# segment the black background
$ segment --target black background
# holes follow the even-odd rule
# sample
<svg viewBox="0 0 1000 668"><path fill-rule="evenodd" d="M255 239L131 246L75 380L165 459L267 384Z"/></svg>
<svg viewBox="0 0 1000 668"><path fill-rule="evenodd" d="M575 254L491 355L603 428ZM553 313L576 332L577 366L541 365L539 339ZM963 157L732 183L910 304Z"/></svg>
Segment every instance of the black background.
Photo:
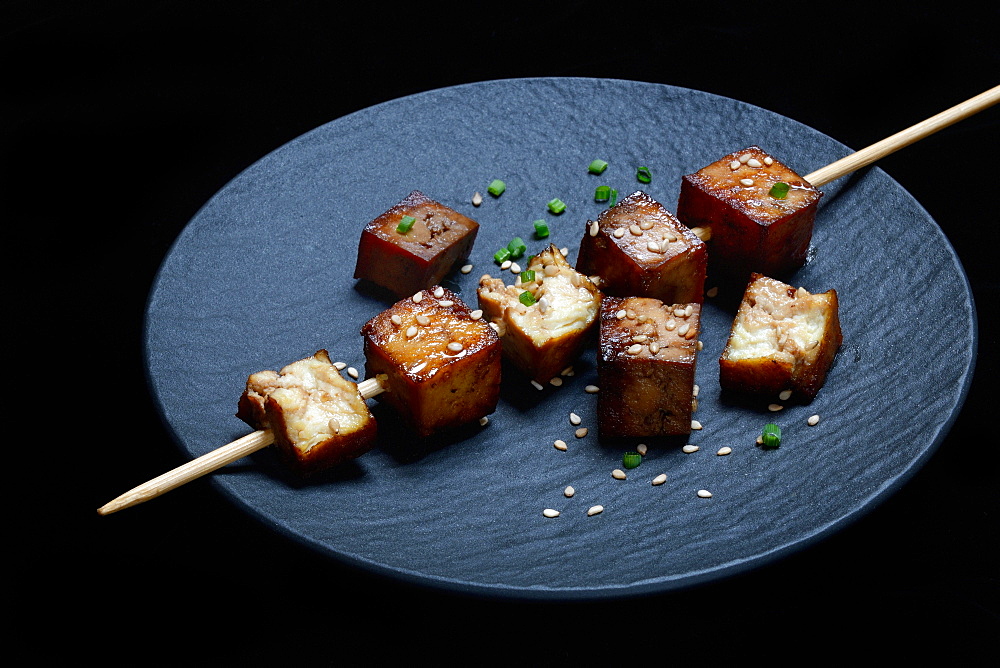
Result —
<svg viewBox="0 0 1000 668"><path fill-rule="evenodd" d="M979 311L979 357L971 392L949 436L925 467L896 495L846 530L781 562L705 586L636 599L561 604L485 600L393 582L336 563L282 537L238 511L204 479L136 508L99 518L95 509L127 489L183 462L145 388L141 335L146 297L158 265L182 227L215 192L257 159L310 129L367 106L423 90L488 79L540 76L610 77L671 84L736 98L791 117L857 150L1000 83L1000 14L994 5L908 3L903 11L801 6L795 3L692 4L564 3L540 7L500 4L383 6L306 2L7 2L0 11L4 173L10 261L23 272L9 275L11 313L27 339L12 360L12 389L42 379L43 393L27 396L29 423L16 432L41 449L8 476L29 486L15 504L17 566L11 576L18 621L12 641L41 660L73 658L132 665L351 665L345 660L469 662L493 658L520 662L750 659L807 662L944 648L957 661L995 644L1000 634L997 466L993 384L997 373L997 210L1000 108L990 109L884 159L878 163L930 212L951 241L965 266ZM40 379L24 362L42 359L46 370ZM872 289L907 293L872 276ZM16 242L15 229L32 236L30 246Z"/></svg>

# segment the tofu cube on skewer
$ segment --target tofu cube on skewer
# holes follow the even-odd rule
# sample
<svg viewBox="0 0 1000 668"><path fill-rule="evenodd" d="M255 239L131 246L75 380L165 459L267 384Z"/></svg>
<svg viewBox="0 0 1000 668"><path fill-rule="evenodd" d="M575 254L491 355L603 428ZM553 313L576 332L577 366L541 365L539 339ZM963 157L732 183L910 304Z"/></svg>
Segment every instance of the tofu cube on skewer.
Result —
<svg viewBox="0 0 1000 668"><path fill-rule="evenodd" d="M702 303L706 277L707 252L705 243L661 204L644 192L636 191L601 213L595 221L589 221L581 241L576 268L586 275L599 277L599 287L603 293L623 297L629 296L652 297L667 303Z"/></svg>
<svg viewBox="0 0 1000 668"><path fill-rule="evenodd" d="M414 190L401 201L368 223L363 230L358 249L354 278L367 280L388 290L399 299L441 282L457 263L470 255L478 232L478 222Z"/></svg>
<svg viewBox="0 0 1000 668"><path fill-rule="evenodd" d="M815 216L822 193L791 169L755 144L745 149L729 154L693 173L683 176L677 208L677 217L685 226L710 230L710 271L737 278L742 283L752 271L772 276L781 276L801 267L806 261L813 230Z"/></svg>
<svg viewBox="0 0 1000 668"><path fill-rule="evenodd" d="M755 273L748 284L734 320L728 340L720 360L720 383L723 389L741 393L776 395L788 389L800 399L812 400L821 388L843 339L840 323L838 298L835 290L813 294L801 287L797 288L772 278Z"/></svg>
<svg viewBox="0 0 1000 668"><path fill-rule="evenodd" d="M414 430L419 437L426 437L437 431L469 423L494 412L499 399L501 374L501 345L497 333L455 294L439 285L398 301L362 326L367 377L385 376L379 400L387 402Z"/></svg>
<svg viewBox="0 0 1000 668"><path fill-rule="evenodd" d="M293 470L305 476L357 457L373 448L377 437L376 422L354 383L342 377L340 371L332 364L326 350L319 350L312 356L287 365L278 372L268 370L250 374L244 392L239 399L237 416L256 430L271 429L274 435L274 442L281 458Z"/></svg>
<svg viewBox="0 0 1000 668"><path fill-rule="evenodd" d="M602 389L598 396L598 421L600 437L650 437L688 434L691 430L694 405L694 385L700 325L701 305L696 303L671 305L649 297L604 297L601 308L598 363L599 384Z"/></svg>
<svg viewBox="0 0 1000 668"><path fill-rule="evenodd" d="M484 276L479 281L478 302L486 320L495 326L502 342L503 355L524 374L539 383L544 383L557 376L577 357L597 324L601 294L588 277L576 271L555 246L550 244L548 248L530 259L526 271L519 274L519 283L507 286L502 279Z"/></svg>

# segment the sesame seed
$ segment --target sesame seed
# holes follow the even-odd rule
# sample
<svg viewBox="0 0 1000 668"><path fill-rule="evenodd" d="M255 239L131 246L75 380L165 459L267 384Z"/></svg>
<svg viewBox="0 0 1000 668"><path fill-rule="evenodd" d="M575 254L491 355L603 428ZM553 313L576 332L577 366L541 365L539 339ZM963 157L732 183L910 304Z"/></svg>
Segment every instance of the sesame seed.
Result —
<svg viewBox="0 0 1000 668"><path fill-rule="evenodd" d="M647 243L647 250L656 253L660 252L660 246L655 242L651 241Z"/></svg>
<svg viewBox="0 0 1000 668"><path fill-rule="evenodd" d="M613 232L613 236L617 239L621 239L624 236L625 232L624 228L618 228Z"/></svg>
<svg viewBox="0 0 1000 668"><path fill-rule="evenodd" d="M667 478L666 474L661 473L655 477L652 481L652 485L657 486L664 484L666 482Z"/></svg>
<svg viewBox="0 0 1000 668"><path fill-rule="evenodd" d="M772 412L776 412L782 410L783 406L779 404L773 403L768 405L768 410Z"/></svg>
<svg viewBox="0 0 1000 668"><path fill-rule="evenodd" d="M559 516L560 512L557 510L549 508L543 509L543 515L548 518L554 518Z"/></svg>
<svg viewBox="0 0 1000 668"><path fill-rule="evenodd" d="M630 233L635 236L642 236L642 229L636 224L630 224L629 229Z"/></svg>
<svg viewBox="0 0 1000 668"><path fill-rule="evenodd" d="M359 378L359 373L357 369L353 367L348 367L347 370L348 375L355 379Z"/></svg>
<svg viewBox="0 0 1000 668"><path fill-rule="evenodd" d="M572 376L576 373L572 365L570 365L563 369L560 373L560 375L565 376Z"/></svg>
<svg viewBox="0 0 1000 668"><path fill-rule="evenodd" d="M664 324L665 328L669 331L673 331L676 327L676 322L675 320L671 318Z"/></svg>
<svg viewBox="0 0 1000 668"><path fill-rule="evenodd" d="M479 422L480 426L486 426L489 422L489 418L486 416L484 416L479 419Z"/></svg>
<svg viewBox="0 0 1000 668"><path fill-rule="evenodd" d="M560 248L560 252L564 257L568 256L569 252L569 251L567 247Z"/></svg>
<svg viewBox="0 0 1000 668"><path fill-rule="evenodd" d="M339 421L335 418L330 418L328 422L328 430L334 433L339 433L340 429L340 425Z"/></svg>
<svg viewBox="0 0 1000 668"><path fill-rule="evenodd" d="M739 162L744 164L748 162L752 157L752 155L748 153L744 154L739 157Z"/></svg>
<svg viewBox="0 0 1000 668"><path fill-rule="evenodd" d="M785 401L787 401L790 397L792 393L792 391L787 389L780 392L778 396L780 400Z"/></svg>
<svg viewBox="0 0 1000 668"><path fill-rule="evenodd" d="M563 383L563 379L557 376L550 379L550 384L557 387L561 386Z"/></svg>
<svg viewBox="0 0 1000 668"><path fill-rule="evenodd" d="M717 296L718 292L718 287L712 287L706 292L706 296L710 297L714 297Z"/></svg>
<svg viewBox="0 0 1000 668"><path fill-rule="evenodd" d="M534 380L531 380L531 384L538 390L542 390L543 386L538 382Z"/></svg>
<svg viewBox="0 0 1000 668"><path fill-rule="evenodd" d="M701 430L702 426L700 422L696 420L692 420L691 423L691 429L694 430Z"/></svg>
<svg viewBox="0 0 1000 668"><path fill-rule="evenodd" d="M696 336L697 332L696 328L692 327L688 329L688 331L684 334L684 338L688 340L692 339Z"/></svg>
<svg viewBox="0 0 1000 668"><path fill-rule="evenodd" d="M681 325L681 326L677 331L678 335L683 336L685 336L688 332L690 328L689 324L685 323Z"/></svg>
<svg viewBox="0 0 1000 668"><path fill-rule="evenodd" d="M693 387L693 391L692 393L694 397L698 396L700 392L700 386L696 384Z"/></svg>
<svg viewBox="0 0 1000 668"><path fill-rule="evenodd" d="M422 326L426 326L430 323L430 319L427 315L423 314L418 314L415 319L418 324Z"/></svg>
<svg viewBox="0 0 1000 668"><path fill-rule="evenodd" d="M466 274L470 273L473 269L473 265L471 264L467 264L461 267L461 273Z"/></svg>
<svg viewBox="0 0 1000 668"><path fill-rule="evenodd" d="M450 342L447 346L448 350L452 352L460 352L465 348L461 342Z"/></svg>
<svg viewBox="0 0 1000 668"><path fill-rule="evenodd" d="M440 286L435 289L434 293L433 293L436 298L441 298L444 294L444 289Z"/></svg>
<svg viewBox="0 0 1000 668"><path fill-rule="evenodd" d="M421 362L410 369L411 373L418 373L424 369L427 365L427 362Z"/></svg>
<svg viewBox="0 0 1000 668"><path fill-rule="evenodd" d="M549 307L549 302L547 297L542 297L538 302L538 307L541 313L544 314L548 311Z"/></svg>
<svg viewBox="0 0 1000 668"><path fill-rule="evenodd" d="M646 341L648 337L644 334L640 334L632 336L631 340L636 343L641 343Z"/></svg>
<svg viewBox="0 0 1000 668"><path fill-rule="evenodd" d="M589 232L590 236L596 236L599 231L599 226L597 221L593 221L589 228Z"/></svg>
<svg viewBox="0 0 1000 668"><path fill-rule="evenodd" d="M640 455L644 456L647 454L648 448L646 444L641 443L637 445L636 450Z"/></svg>
<svg viewBox="0 0 1000 668"><path fill-rule="evenodd" d="M587 516L593 516L602 513L604 509L604 507L600 505L596 505L589 508L587 512Z"/></svg>
<svg viewBox="0 0 1000 668"><path fill-rule="evenodd" d="M519 274L521 273L521 268L519 264L511 262L510 269L512 273Z"/></svg>
<svg viewBox="0 0 1000 668"><path fill-rule="evenodd" d="M580 416L574 412L569 413L569 420L572 425L576 426L581 424L582 420Z"/></svg>
<svg viewBox="0 0 1000 668"><path fill-rule="evenodd" d="M614 469L612 472L612 477L619 480L625 480L626 476L625 472L620 469Z"/></svg>
<svg viewBox="0 0 1000 668"><path fill-rule="evenodd" d="M739 168L741 164L739 160L733 160L729 165L731 170L735 170Z"/></svg>
<svg viewBox="0 0 1000 668"><path fill-rule="evenodd" d="M564 490L563 492L566 497L569 498L573 497L575 495L575 491L574 487L570 486L567 486Z"/></svg>
<svg viewBox="0 0 1000 668"><path fill-rule="evenodd" d="M698 489L697 495L701 498L710 498L712 497L712 493L707 490L703 489L699 490Z"/></svg>
<svg viewBox="0 0 1000 668"><path fill-rule="evenodd" d="M628 354L635 355L641 352L642 348L641 344L632 344L626 351Z"/></svg>
<svg viewBox="0 0 1000 668"><path fill-rule="evenodd" d="M438 305L445 307L449 307L454 305L454 301L452 300L441 300Z"/></svg>
<svg viewBox="0 0 1000 668"><path fill-rule="evenodd" d="M489 326L496 332L499 333L500 331L500 327L497 323L493 322L488 322Z"/></svg>
<svg viewBox="0 0 1000 668"><path fill-rule="evenodd" d="M717 455L722 456L728 455L732 453L732 448L728 446L723 446L723 447L719 449L716 453Z"/></svg>
<svg viewBox="0 0 1000 668"><path fill-rule="evenodd" d="M391 322L397 326L399 326L402 324L402 320L399 314L393 314L390 318Z"/></svg>
<svg viewBox="0 0 1000 668"><path fill-rule="evenodd" d="M807 419L807 424L811 426L814 426L819 423L820 417L818 414L814 414Z"/></svg>
<svg viewBox="0 0 1000 668"><path fill-rule="evenodd" d="M653 226L653 222L649 220L643 220L639 225L641 230L648 230L652 228Z"/></svg>
<svg viewBox="0 0 1000 668"><path fill-rule="evenodd" d="M589 430L585 427L581 427L574 432L575 438L583 438L587 435Z"/></svg>
<svg viewBox="0 0 1000 668"><path fill-rule="evenodd" d="M501 270L505 270L511 267L512 263L510 260L505 260L501 265Z"/></svg>
<svg viewBox="0 0 1000 668"><path fill-rule="evenodd" d="M599 387L595 385L587 385L585 388L585 392L592 394L595 394L599 392Z"/></svg>
<svg viewBox="0 0 1000 668"><path fill-rule="evenodd" d="M343 362L338 362L334 363L334 365L338 370L342 370L346 368L347 364Z"/></svg>
<svg viewBox="0 0 1000 668"><path fill-rule="evenodd" d="M649 344L649 348L650 354L655 355L660 351L660 345L655 341L651 341Z"/></svg>
<svg viewBox="0 0 1000 668"><path fill-rule="evenodd" d="M568 446L565 441L560 439L556 439L553 444L557 450L564 451L568 450Z"/></svg>
<svg viewBox="0 0 1000 668"><path fill-rule="evenodd" d="M755 168L758 168L762 166L762 163L755 158L752 158L747 161L747 166Z"/></svg>
<svg viewBox="0 0 1000 668"><path fill-rule="evenodd" d="M751 186L754 184L753 180L748 178L745 178L740 180L740 184L744 186Z"/></svg>
<svg viewBox="0 0 1000 668"><path fill-rule="evenodd" d="M627 310L626 313L626 317L629 319L634 319L636 318L636 314L635 312L631 310Z"/></svg>
<svg viewBox="0 0 1000 668"><path fill-rule="evenodd" d="M470 312L470 316L473 320L477 320L481 319L483 315L483 311L481 309L477 309Z"/></svg>
<svg viewBox="0 0 1000 668"><path fill-rule="evenodd" d="M681 448L683 452L688 454L693 453L699 450L699 446L692 444L687 444Z"/></svg>
<svg viewBox="0 0 1000 668"><path fill-rule="evenodd" d="M774 161L772 157L768 156L766 156L763 160L764 163L769 166L773 164Z"/></svg>
<svg viewBox="0 0 1000 668"><path fill-rule="evenodd" d="M408 327L405 334L407 338L412 338L416 336L418 332L417 326L412 326Z"/></svg>
<svg viewBox="0 0 1000 668"><path fill-rule="evenodd" d="M471 200L473 205L477 207L482 203L482 196L479 192L475 192Z"/></svg>
<svg viewBox="0 0 1000 668"><path fill-rule="evenodd" d="M625 318L627 314L626 310L623 309L618 311L615 314L618 319L623 319Z"/></svg>
<svg viewBox="0 0 1000 668"><path fill-rule="evenodd" d="M423 292L422 291L415 293L411 298L414 303L419 303L423 298Z"/></svg>
<svg viewBox="0 0 1000 668"><path fill-rule="evenodd" d="M559 274L559 267L554 264L544 265L543 274L550 277Z"/></svg>

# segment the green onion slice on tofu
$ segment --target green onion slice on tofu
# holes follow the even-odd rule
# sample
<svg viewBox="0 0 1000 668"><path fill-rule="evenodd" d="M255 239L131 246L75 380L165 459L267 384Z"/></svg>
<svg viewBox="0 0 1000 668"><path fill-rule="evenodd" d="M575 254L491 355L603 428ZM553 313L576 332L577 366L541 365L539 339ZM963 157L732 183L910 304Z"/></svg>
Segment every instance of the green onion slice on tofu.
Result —
<svg viewBox="0 0 1000 668"><path fill-rule="evenodd" d="M399 223L396 228L396 231L401 234L405 234L410 231L414 224L416 220L414 217L407 215L403 215Z"/></svg>
<svg viewBox="0 0 1000 668"><path fill-rule="evenodd" d="M785 199L790 188L789 184L782 182L776 182L769 191L770 196L777 199Z"/></svg>
<svg viewBox="0 0 1000 668"><path fill-rule="evenodd" d="M530 306L534 305L536 301L534 295L529 291L523 291L519 296L519 301L526 306Z"/></svg>

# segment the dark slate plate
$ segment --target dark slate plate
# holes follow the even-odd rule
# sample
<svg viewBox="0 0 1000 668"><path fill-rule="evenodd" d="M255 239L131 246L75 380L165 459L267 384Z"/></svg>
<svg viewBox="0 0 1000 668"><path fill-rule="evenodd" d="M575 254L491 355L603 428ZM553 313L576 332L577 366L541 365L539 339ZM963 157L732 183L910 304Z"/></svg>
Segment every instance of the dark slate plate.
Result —
<svg viewBox="0 0 1000 668"><path fill-rule="evenodd" d="M732 292L706 304L698 371L702 429L687 439L702 449L683 455L677 441L649 442L651 452L624 482L611 477L627 444L575 438L567 415L574 410L593 428L596 399L582 388L597 379L592 348L563 386L537 391L521 377L506 371L504 396L490 423L418 452L384 407L375 407L384 434L382 446L353 463L307 483L295 480L266 449L211 476L218 489L267 525L343 562L411 582L484 595L548 599L600 598L667 590L719 578L767 563L835 532L892 494L925 462L947 432L968 390L977 339L973 301L962 266L940 229L915 200L878 168L870 168L825 186L811 260L790 281L813 291L838 290L846 342L824 388L812 404L770 413L765 399L747 402L719 395L716 363L732 321ZM189 223L164 261L149 300L146 341L150 379L165 419L185 453L197 457L249 431L233 414L248 373L276 368L325 347L335 358L363 370L360 326L390 303L352 278L357 239L364 224L416 188L481 223L471 274L451 277L448 284L472 304L479 275L496 271L491 254L515 235L531 240L532 221L544 217L573 262L586 221L599 213L594 186L608 184L624 195L641 187L673 211L682 176L735 149L757 143L805 174L847 154L848 148L806 126L745 103L691 90L632 81L551 78L492 81L430 91L367 108L319 127L263 158L222 189ZM766 452L753 444L762 425L774 420L786 436L780 449ZM507 192L474 208L469 198L496 177L507 182ZM557 196L568 205L564 214L548 215L545 203ZM643 187L634 176L637 165L649 166L654 180ZM601 177L586 173L594 157L611 163ZM552 448L555 438L568 441L568 453ZM649 481L665 472L669 482L655 488ZM553 520L542 516L549 506L563 512ZM823 416L817 427L805 425L814 412ZM603 504L604 513L589 518L586 510ZM567 484L578 490L573 499L562 496ZM733 447L728 457L714 454L722 446Z"/></svg>

